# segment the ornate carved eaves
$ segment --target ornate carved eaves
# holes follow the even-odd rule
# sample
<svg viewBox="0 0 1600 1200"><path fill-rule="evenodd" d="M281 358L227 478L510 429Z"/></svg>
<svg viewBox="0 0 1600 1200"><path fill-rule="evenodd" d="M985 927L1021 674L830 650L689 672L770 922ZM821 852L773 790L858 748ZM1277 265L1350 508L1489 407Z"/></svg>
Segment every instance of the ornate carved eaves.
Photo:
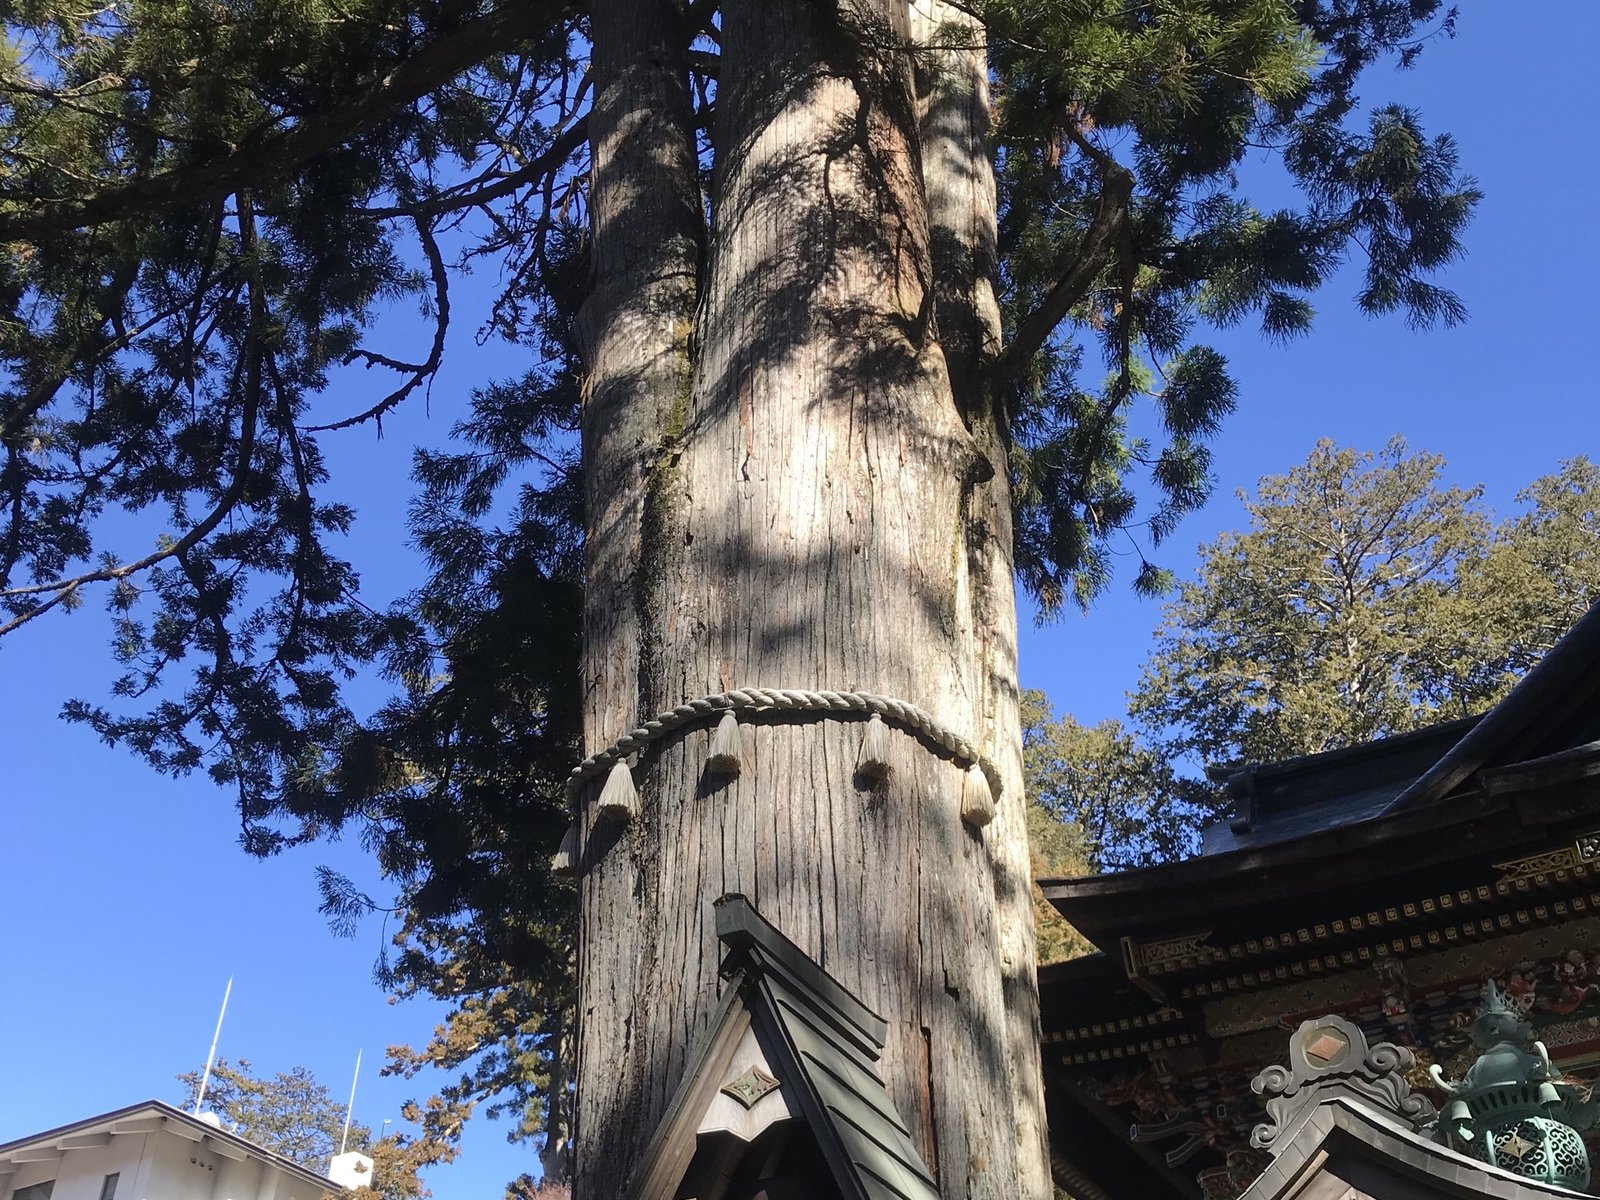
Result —
<svg viewBox="0 0 1600 1200"><path fill-rule="evenodd" d="M1397 1117L1417 1127L1435 1119L1437 1112L1426 1097L1412 1093L1404 1074L1416 1064L1411 1050L1389 1042L1370 1045L1358 1026L1338 1016L1330 1015L1304 1021L1289 1039L1290 1066L1269 1066L1252 1080L1252 1089L1265 1100L1269 1120L1253 1128L1251 1145L1270 1152L1307 1111L1335 1096L1351 1097L1371 1107Z"/></svg>
<svg viewBox="0 0 1600 1200"><path fill-rule="evenodd" d="M1580 834L1569 844L1549 849L1516 859L1494 864L1502 874L1497 882L1503 884L1530 879L1542 883L1548 877L1570 872L1579 867L1600 860L1600 829Z"/></svg>

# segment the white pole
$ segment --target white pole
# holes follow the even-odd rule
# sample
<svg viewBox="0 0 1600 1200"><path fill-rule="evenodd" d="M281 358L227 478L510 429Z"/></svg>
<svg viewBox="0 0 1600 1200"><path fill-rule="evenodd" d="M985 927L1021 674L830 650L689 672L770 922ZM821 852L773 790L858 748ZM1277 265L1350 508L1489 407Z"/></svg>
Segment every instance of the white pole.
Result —
<svg viewBox="0 0 1600 1200"><path fill-rule="evenodd" d="M358 1049L358 1055L356 1061L355 1070L352 1081L352 1086L344 1124L340 1151L341 1155L345 1153L347 1145L348 1135L361 1062L361 1050Z"/></svg>
<svg viewBox="0 0 1600 1200"><path fill-rule="evenodd" d="M200 1114L208 1086L210 1074L214 1063L218 1041L232 986L234 976L230 975L224 996L202 1079L195 1102L194 1115Z"/></svg>

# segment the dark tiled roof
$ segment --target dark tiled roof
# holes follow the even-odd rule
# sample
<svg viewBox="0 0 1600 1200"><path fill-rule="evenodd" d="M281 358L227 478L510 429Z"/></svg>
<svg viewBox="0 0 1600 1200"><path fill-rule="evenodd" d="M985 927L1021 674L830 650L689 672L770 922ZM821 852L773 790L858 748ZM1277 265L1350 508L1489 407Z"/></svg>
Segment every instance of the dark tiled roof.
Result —
<svg viewBox="0 0 1600 1200"><path fill-rule="evenodd" d="M1592 803L1560 792L1600 777L1600 664L1600 609L1597 603L1498 705L1485 714L1323 754L1234 769L1226 776L1238 808L1233 822L1207 830L1201 856L1101 876L1038 880L1048 899L1095 945L1114 953L1122 936L1143 937L1181 922L1196 927L1239 918L1267 903L1326 904L1326 896L1356 888L1388 887L1402 875L1415 879L1420 871L1444 872L1446 863L1482 854L1490 841L1516 845L1539 837L1543 822L1566 823ZM1518 816L1507 826L1504 812L1514 805Z"/></svg>
<svg viewBox="0 0 1600 1200"><path fill-rule="evenodd" d="M1225 775L1235 803L1235 818L1205 830L1202 853L1211 855L1283 841L1443 800L1481 771L1517 763L1572 747L1600 736L1600 706L1593 701L1600 688L1600 605L1594 606L1500 702L1484 714L1340 750L1268 764L1241 766Z"/></svg>
<svg viewBox="0 0 1600 1200"><path fill-rule="evenodd" d="M1235 807L1234 819L1208 827L1204 832L1202 854L1216 854L1295 838L1312 832L1367 819L1384 812L1405 789L1463 737L1480 718L1472 717L1339 750L1267 764L1243 766L1226 776Z"/></svg>

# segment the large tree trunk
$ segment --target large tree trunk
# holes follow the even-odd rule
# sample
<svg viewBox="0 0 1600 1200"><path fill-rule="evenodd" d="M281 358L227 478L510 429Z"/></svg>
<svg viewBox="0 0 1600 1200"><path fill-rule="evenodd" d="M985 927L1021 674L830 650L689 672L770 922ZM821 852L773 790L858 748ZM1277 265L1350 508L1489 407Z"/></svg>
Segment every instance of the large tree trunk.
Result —
<svg viewBox="0 0 1600 1200"><path fill-rule="evenodd" d="M1019 1145L1020 1195L1031 1198L1051 1195L1043 1101L1031 871L1022 762L1008 422L983 375L1003 345L997 290L996 191L992 163L985 28L971 13L940 0L916 0L912 7L912 35L919 52L920 134L934 276L936 322L955 401L987 462L987 477L976 482L967 510L967 554L972 583L971 654L978 708L976 736L990 751L1005 780L994 823L986 833L994 868L1001 965L1007 1016L1006 1035Z"/></svg>
<svg viewBox="0 0 1600 1200"><path fill-rule="evenodd" d="M588 118L591 144L590 221L591 285L577 325L586 370L582 422L585 495L584 730L589 752L609 745L657 703L652 669L663 639L663 591L671 539L660 532L671 518L663 483L674 440L664 435L687 398L692 383L688 351L704 232L684 56L683 12L677 0L595 0L590 4L594 101ZM626 1021L639 996L608 992L646 946L654 914L636 910L624 892L586 888L580 912L574 1170L591 1197L618 1196L617 1176L607 1171L612 1145L632 1145L624 1121L639 1084L644 1044L617 1038L616 1021ZM611 864L625 865L628 847L616 847ZM607 1069L619 1051L628 1069Z"/></svg>
<svg viewBox="0 0 1600 1200"><path fill-rule="evenodd" d="M624 829L589 825L581 890L578 1196L592 1200L620 1195L718 999L712 899L737 891L890 1023L881 1073L947 1198L1043 1196L1036 1051L1018 1045L1034 1034L1031 929L1016 926L1015 861L1025 862L1014 659L1002 445L991 415L976 421L959 401L934 322L933 262L906 5L763 0L724 7L711 251L696 332L692 384L633 439L602 431L611 450L631 455L652 427L662 447L635 476L591 448L590 537L638 538L637 562L591 549L591 587L604 615L590 620L587 740L597 750L654 708L743 685L874 691L915 703L981 743L1007 775L999 820L982 834L959 819L962 766L907 735L891 735L892 776L880 783L854 777L862 726L849 720L746 719L743 774L728 782L705 775L709 728L658 741L639 763L640 814ZM592 398L617 387L591 356ZM603 23L596 4L595 41L639 35ZM636 367L616 358L608 370L631 379Z"/></svg>

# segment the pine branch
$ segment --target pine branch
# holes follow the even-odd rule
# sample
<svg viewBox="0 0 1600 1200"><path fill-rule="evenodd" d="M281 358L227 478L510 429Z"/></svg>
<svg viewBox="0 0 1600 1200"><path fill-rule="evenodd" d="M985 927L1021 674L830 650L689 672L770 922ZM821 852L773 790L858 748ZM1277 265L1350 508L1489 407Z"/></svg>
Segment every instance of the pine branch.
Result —
<svg viewBox="0 0 1600 1200"><path fill-rule="evenodd" d="M518 170L484 185L465 192L448 192L415 204L361 210L364 215L380 218L408 217L427 218L482 205L512 194L522 186L553 175L588 139L587 116L579 118L553 140L547 149Z"/></svg>
<svg viewBox="0 0 1600 1200"><path fill-rule="evenodd" d="M331 423L306 427L303 432L310 433L341 430L370 420L376 420L381 434L382 418L425 381L431 379L437 372L441 363L450 316L448 276L440 249L429 225L420 218L416 220L417 232L428 261L435 292L435 330L428 358L422 364L407 364L365 351L356 351L346 361L365 355L369 363L412 372L411 377L399 387L363 412Z"/></svg>
<svg viewBox="0 0 1600 1200"><path fill-rule="evenodd" d="M138 560L40 584L4 589L0 597L53 594L0 626L1 637L72 598L87 584L125 579L174 557L182 565L188 552L210 535L242 497L254 450L262 390L260 333L266 326L265 299L253 266L249 282L250 320L243 355L243 405L237 449L237 465L227 488L207 515L175 541ZM248 194L242 190L238 197L240 244L246 259L254 264L256 245L254 214Z"/></svg>
<svg viewBox="0 0 1600 1200"><path fill-rule="evenodd" d="M1053 330L1087 294L1107 262L1126 223L1135 180L1132 173L1069 126L1067 133L1076 146L1099 165L1104 176L1100 200L1087 232L1069 261L1060 265L1058 280L1033 312L1021 321L1007 348L989 365L985 379L992 388L1001 388L1022 373Z"/></svg>
<svg viewBox="0 0 1600 1200"><path fill-rule="evenodd" d="M216 160L183 166L120 184L108 185L82 200L45 200L0 192L0 202L18 207L0 214L0 243L37 240L82 228L204 203L267 180L282 178L375 125L394 110L441 87L477 63L526 41L533 31L559 19L568 6L560 0L539 0L530 4L509 3L418 52L339 109L305 119L284 133L270 136Z"/></svg>

